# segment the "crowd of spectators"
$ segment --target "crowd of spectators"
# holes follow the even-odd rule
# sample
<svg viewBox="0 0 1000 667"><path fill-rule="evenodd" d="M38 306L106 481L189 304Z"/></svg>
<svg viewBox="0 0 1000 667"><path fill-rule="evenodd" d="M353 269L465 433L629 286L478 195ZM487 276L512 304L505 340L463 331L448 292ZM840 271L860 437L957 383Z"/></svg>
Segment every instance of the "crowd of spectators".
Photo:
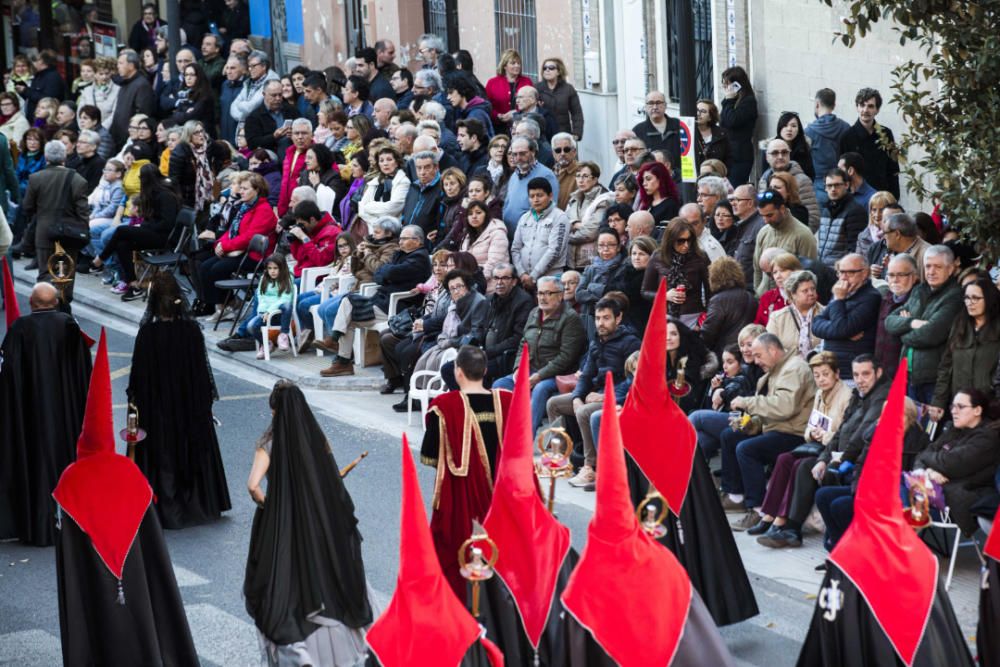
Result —
<svg viewBox="0 0 1000 667"><path fill-rule="evenodd" d="M760 136L754 86L740 66L723 71L721 106L705 98L697 103L697 195L685 202L680 177L680 128L660 90L648 92L643 122L613 133L610 174L577 154L586 119L562 59L545 57L530 78L517 51L507 50L485 84L475 76L469 52L446 53L439 37L423 35L416 67L398 67L394 42L385 39L320 72L299 65L285 74L246 40L242 1L226 0L228 19L216 30L187 30L169 68L165 24L149 4L117 59L85 59L77 81L63 81L50 50L15 59L0 101L0 200L16 238L11 252L35 258L44 275L53 209L42 193L65 177L73 214L87 219L92 242L79 253L79 273L98 273L113 292L130 301L145 294L134 260L136 250L169 250L178 237L181 210L195 220L196 244L182 269L195 289L195 313L223 321L240 316L217 283L259 265L262 276L232 337L218 343L224 350L264 353L260 330L276 315L277 350L317 348L332 357L323 377L355 374L355 338L374 336L381 355L385 394L403 391L397 412L411 408L407 390L430 370L456 388L449 351L471 343L487 353L486 386L511 388L518 365L529 362L533 426L560 421L580 436L581 460L571 485L594 489L602 391L610 370L619 406L627 395L653 298L666 282L669 379L688 390L677 400L693 423L704 456L719 456L720 499L727 510L743 513L733 528L750 531L769 547L797 546L814 503L823 517L831 547L849 520L854 487L892 376L901 358L909 361L910 428L905 461L939 484L963 530L972 531L971 507L992 494L1000 450L990 399L1000 380L1000 296L974 245L958 239L959 220L903 209L893 133L876 120L883 101L879 91L863 87L854 98L858 119L852 124L836 116L837 94L828 88L816 92L812 123L793 112L782 112L773 135ZM762 169L755 170L757 140L765 140ZM923 430L928 421L941 427L931 444Z"/></svg>

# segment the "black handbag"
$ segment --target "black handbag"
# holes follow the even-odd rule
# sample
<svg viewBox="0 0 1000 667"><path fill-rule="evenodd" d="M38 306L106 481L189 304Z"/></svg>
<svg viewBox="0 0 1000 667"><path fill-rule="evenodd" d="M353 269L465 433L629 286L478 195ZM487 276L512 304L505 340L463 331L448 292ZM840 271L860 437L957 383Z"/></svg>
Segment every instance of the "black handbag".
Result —
<svg viewBox="0 0 1000 667"><path fill-rule="evenodd" d="M358 293L349 293L348 298L353 308L351 316L351 320L355 322L364 322L376 319L375 318L373 298L364 296Z"/></svg>
<svg viewBox="0 0 1000 667"><path fill-rule="evenodd" d="M70 182L75 172L71 172L64 180L61 189L60 205L57 210L59 217L48 227L47 236L49 241L60 243L66 249L80 250L89 244L91 240L88 221L81 221L75 217L66 214L66 208L69 202L69 192Z"/></svg>
<svg viewBox="0 0 1000 667"><path fill-rule="evenodd" d="M394 315L387 320L388 327L393 336L397 338L404 338L410 334L413 330L414 316L412 309L407 309Z"/></svg>

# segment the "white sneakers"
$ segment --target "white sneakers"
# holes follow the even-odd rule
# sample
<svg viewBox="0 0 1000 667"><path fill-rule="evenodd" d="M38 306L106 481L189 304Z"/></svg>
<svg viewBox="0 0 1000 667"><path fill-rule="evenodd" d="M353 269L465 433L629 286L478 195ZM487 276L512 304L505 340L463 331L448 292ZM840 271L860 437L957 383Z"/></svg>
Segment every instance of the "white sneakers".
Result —
<svg viewBox="0 0 1000 667"><path fill-rule="evenodd" d="M583 465L575 476L568 481L568 485L575 487L583 487L594 483L596 479L596 474L593 468L588 465Z"/></svg>

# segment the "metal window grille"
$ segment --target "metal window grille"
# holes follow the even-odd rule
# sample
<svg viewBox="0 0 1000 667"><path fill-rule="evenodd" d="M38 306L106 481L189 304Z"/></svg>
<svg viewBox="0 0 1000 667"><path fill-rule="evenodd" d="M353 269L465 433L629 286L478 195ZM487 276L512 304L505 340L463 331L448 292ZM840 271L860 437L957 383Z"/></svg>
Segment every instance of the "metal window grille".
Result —
<svg viewBox="0 0 1000 667"><path fill-rule="evenodd" d="M522 60L522 73L534 80L538 75L537 49L536 6L535 0L495 0L495 14L497 58L506 50L511 48L518 51Z"/></svg>
<svg viewBox="0 0 1000 667"><path fill-rule="evenodd" d="M357 49L367 46L365 37L364 22L364 16L362 4L362 0L347 0L346 4L345 21L349 55L353 56Z"/></svg>
<svg viewBox="0 0 1000 667"><path fill-rule="evenodd" d="M710 0L686 0L691 2L692 9L696 67L695 78L698 98L713 99L714 79L712 52L712 33ZM674 23L676 0L667 0L666 14L668 38L668 83L670 100L679 103L678 41Z"/></svg>
<svg viewBox="0 0 1000 667"><path fill-rule="evenodd" d="M444 42L446 51L453 52L459 49L458 13L457 0L424 0L425 32L440 36Z"/></svg>

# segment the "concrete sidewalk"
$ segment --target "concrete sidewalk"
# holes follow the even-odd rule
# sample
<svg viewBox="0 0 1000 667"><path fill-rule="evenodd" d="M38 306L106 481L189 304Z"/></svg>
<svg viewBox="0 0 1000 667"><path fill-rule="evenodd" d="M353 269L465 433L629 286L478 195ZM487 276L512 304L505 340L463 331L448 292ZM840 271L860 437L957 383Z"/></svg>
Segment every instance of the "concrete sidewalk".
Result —
<svg viewBox="0 0 1000 667"><path fill-rule="evenodd" d="M230 323L221 323L218 331L212 331L213 322L202 319L212 365L268 388L278 378L289 378L304 388L311 405L336 419L360 425L397 438L407 432L412 448L419 449L423 433L419 415L413 415L413 426L407 426L406 414L395 413L390 406L399 400L400 393L383 397L375 391L382 383L381 367L357 368L354 377L320 378L319 371L330 363L329 357L317 357L313 351L294 359L290 353L275 353L269 362L256 360L253 352L230 353L219 350L214 343L226 337ZM778 582L801 594L801 600L813 601L824 576L813 568L826 559L820 535L807 535L801 548L774 550L759 545L754 537L736 532L736 542L747 570L752 576ZM82 275L77 277L74 295L74 306L108 318L108 326L123 330L136 330L147 305L142 301L124 302L95 276ZM976 550L970 546L963 546L959 551L949 596L967 639L973 642L977 623L980 574L980 563ZM559 480L556 494L557 504L570 504L592 512L596 495L569 486L564 480ZM13 263L17 292L27 293L34 282L34 272L24 272L25 260ZM939 563L942 582L950 562L942 558ZM789 636L801 633L800 629L787 628Z"/></svg>

